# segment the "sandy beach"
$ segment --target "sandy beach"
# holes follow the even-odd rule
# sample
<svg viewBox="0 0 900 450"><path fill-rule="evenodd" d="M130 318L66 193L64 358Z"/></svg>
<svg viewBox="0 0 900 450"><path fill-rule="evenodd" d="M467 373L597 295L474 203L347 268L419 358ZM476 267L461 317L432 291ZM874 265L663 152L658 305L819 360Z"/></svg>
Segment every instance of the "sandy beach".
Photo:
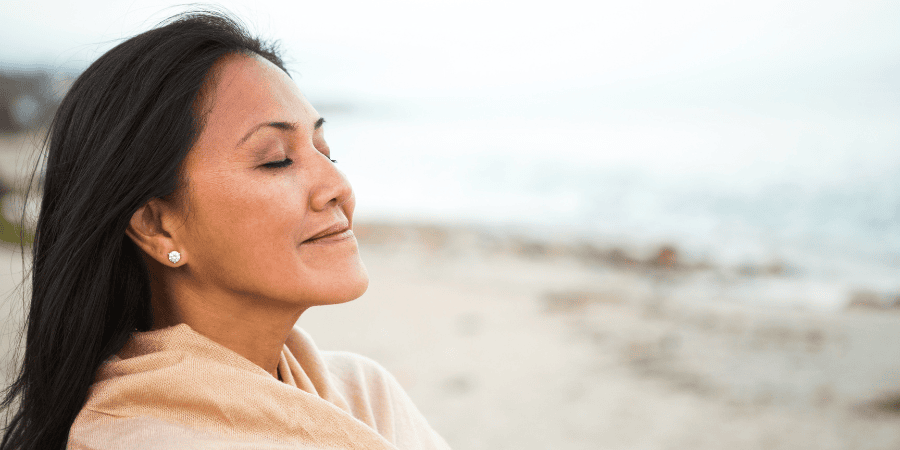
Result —
<svg viewBox="0 0 900 450"><path fill-rule="evenodd" d="M860 309L828 313L782 308L757 308L704 298L688 299L678 285L691 286L714 275L715 269L676 269L652 262L627 266L559 251L533 252L538 244L473 230L426 226L360 225L357 232L371 279L369 291L360 299L344 305L313 308L300 321L322 348L351 350L373 357L394 373L436 428L458 449L900 449L900 331L900 311Z"/></svg>
<svg viewBox="0 0 900 450"><path fill-rule="evenodd" d="M457 449L900 449L900 310L853 310L831 313L765 308L669 296L682 281L674 281L676 269L644 263L627 267L564 253L535 253L533 243L476 230L434 226L361 224L356 229L372 283L364 297L347 304L310 309L299 321L321 348L359 352L380 362L394 374L433 425ZM14 248L5 246L0 254L6 323L2 334L4 350L9 350L21 312L21 298L9 297L21 275L21 262ZM707 277L712 269L683 269L682 278Z"/></svg>
<svg viewBox="0 0 900 450"><path fill-rule="evenodd" d="M433 425L455 449L900 449L900 310L893 299L861 291L838 301L858 305L829 311L806 310L790 302L790 286L802 282L787 268L776 265L730 268L683 260L674 246L639 252L516 235L513 230L468 228L437 224L377 223L361 221L354 226L371 280L368 292L358 300L341 305L312 308L299 321L322 349L354 351L377 360L393 373ZM19 248L0 245L0 290L5 321L0 340L6 374L22 313L22 297L14 290L23 277ZM14 166L22 161L11 152L1 152L0 175L16 180Z"/></svg>

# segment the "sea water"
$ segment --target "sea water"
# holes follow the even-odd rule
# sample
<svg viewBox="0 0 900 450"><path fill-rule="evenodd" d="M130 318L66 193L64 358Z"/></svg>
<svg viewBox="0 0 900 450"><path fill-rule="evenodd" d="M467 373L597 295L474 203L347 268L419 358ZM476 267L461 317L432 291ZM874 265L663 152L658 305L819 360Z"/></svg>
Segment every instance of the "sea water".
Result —
<svg viewBox="0 0 900 450"><path fill-rule="evenodd" d="M784 264L802 292L785 296L814 308L834 309L845 306L850 291L867 288L890 296L900 293L900 124L898 116L814 111L739 112L710 109L611 109L568 113L533 105L501 109L450 101L416 102L372 106L348 113L348 108L328 114L327 138L340 168L347 173L356 190L359 220L411 220L490 225L525 230L552 240L584 240L607 246L633 247L673 244L687 260L701 260L721 266Z"/></svg>

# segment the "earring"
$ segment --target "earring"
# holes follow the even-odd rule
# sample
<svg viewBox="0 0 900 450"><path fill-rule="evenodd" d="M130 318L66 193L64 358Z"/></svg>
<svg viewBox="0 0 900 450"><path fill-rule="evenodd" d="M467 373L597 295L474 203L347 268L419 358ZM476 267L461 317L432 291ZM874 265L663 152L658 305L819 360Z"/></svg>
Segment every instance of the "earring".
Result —
<svg viewBox="0 0 900 450"><path fill-rule="evenodd" d="M181 257L179 252L175 251L172 251L168 253L168 259L169 259L171 263L175 264L179 261Z"/></svg>

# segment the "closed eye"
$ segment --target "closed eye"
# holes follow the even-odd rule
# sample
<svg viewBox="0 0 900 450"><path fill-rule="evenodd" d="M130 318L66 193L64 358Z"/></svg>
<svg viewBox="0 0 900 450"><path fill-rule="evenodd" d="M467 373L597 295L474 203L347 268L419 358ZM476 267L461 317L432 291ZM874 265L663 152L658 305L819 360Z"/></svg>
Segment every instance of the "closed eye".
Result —
<svg viewBox="0 0 900 450"><path fill-rule="evenodd" d="M279 161L263 164L263 167L270 168L281 168L289 166L294 162L290 158L286 158L286 159Z"/></svg>

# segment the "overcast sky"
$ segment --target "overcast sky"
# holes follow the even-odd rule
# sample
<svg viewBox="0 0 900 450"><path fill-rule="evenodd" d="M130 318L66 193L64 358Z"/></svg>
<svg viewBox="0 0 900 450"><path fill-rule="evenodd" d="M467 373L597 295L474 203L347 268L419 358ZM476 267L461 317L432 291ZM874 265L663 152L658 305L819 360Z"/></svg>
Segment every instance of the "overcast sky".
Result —
<svg viewBox="0 0 900 450"><path fill-rule="evenodd" d="M830 109L897 110L900 99L900 1L757 0L750 2L689 0L679 2L651 0L605 2L560 0L550 2L454 0L450 1L284 1L220 1L263 36L280 39L302 86L315 89L320 95L353 98L442 98L492 96L511 97L551 95L577 100L585 95L608 99L611 105L623 94L631 105L643 101L658 105L690 103L738 103L750 107L759 102L795 102ZM81 1L5 0L0 12L0 63L7 67L47 66L80 69L122 39L151 27L162 19L186 8L173 2L146 0L122 1L85 0Z"/></svg>

